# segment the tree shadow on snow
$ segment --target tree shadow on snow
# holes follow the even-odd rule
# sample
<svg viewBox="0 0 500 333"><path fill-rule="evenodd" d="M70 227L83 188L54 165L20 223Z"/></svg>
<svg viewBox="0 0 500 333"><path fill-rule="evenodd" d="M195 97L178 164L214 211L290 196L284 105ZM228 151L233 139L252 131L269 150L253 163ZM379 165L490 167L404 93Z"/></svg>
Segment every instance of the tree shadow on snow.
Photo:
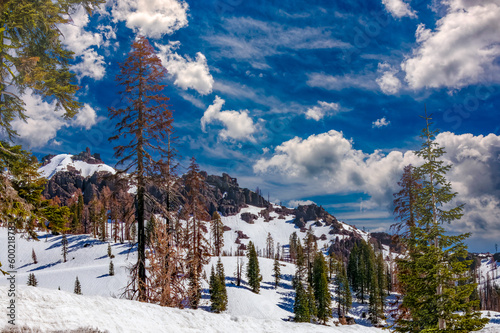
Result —
<svg viewBox="0 0 500 333"><path fill-rule="evenodd" d="M38 267L30 270L28 271L31 272L41 270L48 268L49 268L58 264L62 263L62 260L58 260L58 261L45 265L41 266Z"/></svg>
<svg viewBox="0 0 500 333"><path fill-rule="evenodd" d="M276 305L282 309L292 314L293 314L293 310L295 294L294 292L278 292L278 294L282 295L278 304Z"/></svg>

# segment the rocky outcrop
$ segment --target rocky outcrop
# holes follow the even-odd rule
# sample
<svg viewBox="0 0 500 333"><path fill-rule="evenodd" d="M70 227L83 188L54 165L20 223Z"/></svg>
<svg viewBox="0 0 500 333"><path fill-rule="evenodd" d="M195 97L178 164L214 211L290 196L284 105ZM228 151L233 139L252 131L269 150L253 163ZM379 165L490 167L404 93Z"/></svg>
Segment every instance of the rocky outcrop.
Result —
<svg viewBox="0 0 500 333"><path fill-rule="evenodd" d="M209 175L202 170L201 175L204 177L206 185L205 189L202 194L205 199L206 206L210 214L212 214L217 211L224 216L234 215L240 212L241 208L251 205L264 208L270 206L269 202L265 200L262 196L246 188L241 188L236 179L224 172L221 176L213 175ZM181 194L185 195L186 189L183 190Z"/></svg>
<svg viewBox="0 0 500 333"><path fill-rule="evenodd" d="M115 186L114 180L110 178L111 174L107 172L98 172L89 177L83 177L77 170L72 170L68 171L62 171L58 172L50 179L49 179L43 192L44 197L48 199L53 198L57 196L64 205L66 201L71 198L73 194L79 190L83 193L84 202L87 204L95 197L99 197L100 191L106 186L113 190Z"/></svg>
<svg viewBox="0 0 500 333"><path fill-rule="evenodd" d="M101 164L105 163L101 160L100 154L96 153L92 155L90 151L90 148L87 147L85 151L78 154L79 155L74 155L73 154L72 159L76 161L76 160L85 162L89 164Z"/></svg>
<svg viewBox="0 0 500 333"><path fill-rule="evenodd" d="M327 212L322 206L318 206L314 204L309 205L299 206L293 210L293 213L296 217L293 223L299 228L305 227L307 221L318 221L322 220L325 225L332 225L336 226L336 225L340 226L336 218Z"/></svg>

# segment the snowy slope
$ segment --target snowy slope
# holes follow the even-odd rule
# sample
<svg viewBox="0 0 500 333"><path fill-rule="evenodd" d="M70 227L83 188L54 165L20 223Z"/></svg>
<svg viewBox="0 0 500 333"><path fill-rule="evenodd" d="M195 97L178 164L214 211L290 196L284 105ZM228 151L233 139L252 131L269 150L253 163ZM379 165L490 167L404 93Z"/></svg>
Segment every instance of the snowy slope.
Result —
<svg viewBox="0 0 500 333"><path fill-rule="evenodd" d="M215 314L201 310L184 310L162 307L155 305L120 299L107 298L96 296L80 296L62 291L23 286L19 286L17 304L18 314L17 321L18 325L32 328L40 328L44 333L53 330L69 330L84 327L90 327L97 328L102 331L117 332L134 332L147 333L174 332L178 333L187 332L191 333L198 332L208 333L215 332L247 333L252 332L299 332L303 333L314 332L322 333L351 332L382 332L384 330L356 325L343 327L334 327L286 322L278 319L259 319L248 316L236 316L227 313ZM6 298L2 296L0 303L0 308L6 308ZM0 295L6 295L7 287L0 287ZM3 325L7 325L0 321L0 329Z"/></svg>
<svg viewBox="0 0 500 333"><path fill-rule="evenodd" d="M74 155L66 154L61 154L53 157L48 164L38 169L39 173L44 177L49 179L56 173L60 171L67 171L74 168L80 172L83 177L87 177L92 175L96 172L102 171L106 171L115 174L115 169L105 164L90 164L83 161L77 160L73 160L72 157Z"/></svg>

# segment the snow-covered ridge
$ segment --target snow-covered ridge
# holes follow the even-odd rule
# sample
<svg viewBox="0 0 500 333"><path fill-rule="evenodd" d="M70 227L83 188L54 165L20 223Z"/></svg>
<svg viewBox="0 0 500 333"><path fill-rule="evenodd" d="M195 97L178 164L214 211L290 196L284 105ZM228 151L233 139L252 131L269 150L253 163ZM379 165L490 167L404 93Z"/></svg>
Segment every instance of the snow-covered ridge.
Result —
<svg viewBox="0 0 500 333"><path fill-rule="evenodd" d="M48 179L54 176L57 172L62 171L68 171L72 169L76 169L84 177L92 176L95 173L101 171L106 171L114 174L116 172L114 168L105 164L101 163L97 164L90 164L83 161L77 160L72 159L73 155L67 154L61 154L53 157L48 164L38 169L38 172L44 177Z"/></svg>

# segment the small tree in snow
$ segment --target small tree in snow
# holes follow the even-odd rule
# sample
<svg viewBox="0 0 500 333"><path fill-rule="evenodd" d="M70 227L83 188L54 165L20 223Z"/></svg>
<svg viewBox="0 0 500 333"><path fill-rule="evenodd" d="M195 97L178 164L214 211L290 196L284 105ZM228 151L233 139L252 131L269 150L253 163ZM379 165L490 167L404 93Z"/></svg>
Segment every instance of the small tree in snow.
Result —
<svg viewBox="0 0 500 333"><path fill-rule="evenodd" d="M63 234L61 241L62 247L62 253L64 262L68 261L67 260L68 246L68 241L66 235L67 234Z"/></svg>
<svg viewBox="0 0 500 333"><path fill-rule="evenodd" d="M109 274L110 276L114 276L115 274L114 269L114 265L112 260L111 259L109 266Z"/></svg>
<svg viewBox="0 0 500 333"><path fill-rule="evenodd" d="M28 277L28 281L27 284L28 286L32 286L36 287L38 284L38 282L34 274L35 273L30 273Z"/></svg>
<svg viewBox="0 0 500 333"><path fill-rule="evenodd" d="M80 282L78 278L79 277L76 277L74 289L74 293L78 295L82 295L81 286Z"/></svg>
<svg viewBox="0 0 500 333"><path fill-rule="evenodd" d="M32 256L33 264L37 264L38 262L36 254L33 248L32 250Z"/></svg>

